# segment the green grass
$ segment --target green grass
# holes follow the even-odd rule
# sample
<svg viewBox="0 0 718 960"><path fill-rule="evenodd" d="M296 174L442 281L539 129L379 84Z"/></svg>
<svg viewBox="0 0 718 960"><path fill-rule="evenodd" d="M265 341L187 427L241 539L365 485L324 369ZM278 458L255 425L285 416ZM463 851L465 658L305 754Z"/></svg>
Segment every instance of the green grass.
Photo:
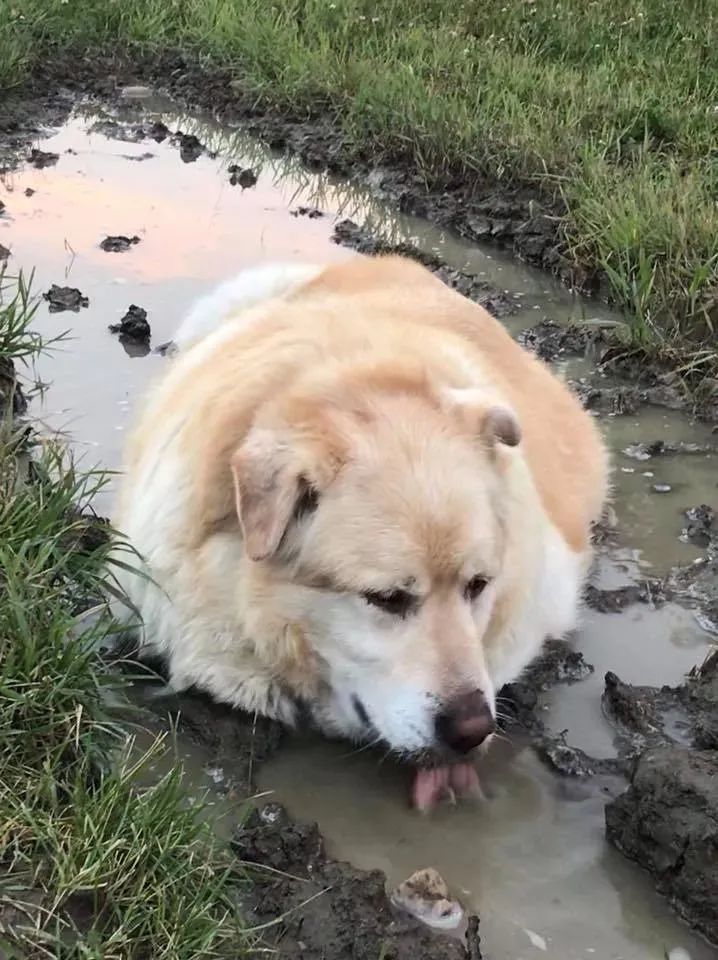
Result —
<svg viewBox="0 0 718 960"><path fill-rule="evenodd" d="M350 145L370 151L378 159L399 154L410 157L429 178L445 172L510 184L533 183L564 199L566 248L576 263L605 271L615 300L626 309L637 344L656 346L679 338L709 345L717 318L718 241L718 5L709 0L559 0L385 0L273 0L121 0L0 0L0 83L17 82L43 58L66 48L93 50L130 43L148 50L180 49L232 70L239 88L267 106L284 110L325 109L338 119Z"/></svg>
<svg viewBox="0 0 718 960"><path fill-rule="evenodd" d="M0 956L81 960L191 960L246 957L251 941L236 912L240 878L228 852L214 842L204 805L187 803L180 766L176 762L165 776L153 781L146 767L167 747L156 739L143 756L120 722L118 703L126 723L129 708L123 696L121 676L100 659L98 648L111 639L112 623L106 616L88 617L81 614L101 599L100 580L111 541L87 519L87 504L107 478L97 473L79 473L56 443L40 444L29 459L25 431L6 416L0 426L0 875ZM31 333L32 301L23 283L13 289L4 281L4 305L0 302L0 359L31 360L43 343Z"/></svg>

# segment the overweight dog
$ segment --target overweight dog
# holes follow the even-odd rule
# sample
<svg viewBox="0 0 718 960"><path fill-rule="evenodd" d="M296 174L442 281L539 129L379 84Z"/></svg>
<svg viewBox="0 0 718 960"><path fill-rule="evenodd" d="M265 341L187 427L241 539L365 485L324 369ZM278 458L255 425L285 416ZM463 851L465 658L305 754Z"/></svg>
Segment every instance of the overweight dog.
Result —
<svg viewBox="0 0 718 960"><path fill-rule="evenodd" d="M416 766L414 803L430 808L448 788L465 794L478 786L470 754L491 740L496 724L496 691L525 667L547 638L573 629L590 558L590 528L601 514L607 490L607 455L592 419L547 367L523 350L485 310L453 292L420 265L397 257L356 258L337 265L270 265L245 272L196 304L176 336L177 354L146 403L128 447L116 524L144 560L141 576L122 571L122 585L141 621L140 651L166 659L172 688L200 687L217 700L291 724L305 711L326 735L381 742Z"/></svg>

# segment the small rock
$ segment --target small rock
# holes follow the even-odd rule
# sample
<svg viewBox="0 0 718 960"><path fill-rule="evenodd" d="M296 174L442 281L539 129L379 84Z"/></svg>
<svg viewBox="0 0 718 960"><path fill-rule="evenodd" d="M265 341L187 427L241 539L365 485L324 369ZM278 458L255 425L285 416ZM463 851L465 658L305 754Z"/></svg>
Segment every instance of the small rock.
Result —
<svg viewBox="0 0 718 960"><path fill-rule="evenodd" d="M251 168L241 168L238 164L233 164L228 167L228 171L230 175L230 185L238 185L243 189L247 189L253 187L257 182L258 176Z"/></svg>
<svg viewBox="0 0 718 960"><path fill-rule="evenodd" d="M102 250L106 252L122 252L126 251L132 246L140 243L140 237L136 236L129 237L122 235L114 235L105 237L99 245Z"/></svg>
<svg viewBox="0 0 718 960"><path fill-rule="evenodd" d="M29 198L33 196L36 192L33 188L27 187L24 192L25 196Z"/></svg>
<svg viewBox="0 0 718 960"><path fill-rule="evenodd" d="M47 152L34 148L33 147L27 161L38 169L43 169L47 167L52 166L57 163L59 156L57 153Z"/></svg>
<svg viewBox="0 0 718 960"><path fill-rule="evenodd" d="M670 493L672 489L671 485L666 483L656 483L652 485L652 489L655 493L662 494Z"/></svg>
<svg viewBox="0 0 718 960"><path fill-rule="evenodd" d="M49 290L43 294L43 298L49 303L49 311L52 313L68 310L75 312L79 312L81 307L85 308L89 306L89 301L88 297L84 296L78 288L63 287L53 284Z"/></svg>
<svg viewBox="0 0 718 960"><path fill-rule="evenodd" d="M391 900L394 905L405 910L413 916L435 929L450 930L459 926L464 916L463 909L457 900L451 898L446 883L438 872L433 868L427 868L416 872L396 888L391 895Z"/></svg>
<svg viewBox="0 0 718 960"><path fill-rule="evenodd" d="M148 343L151 336L151 329L147 319L147 311L137 305L132 304L125 315L119 323L110 325L109 329L111 333L119 334L121 339L126 339L138 342Z"/></svg>

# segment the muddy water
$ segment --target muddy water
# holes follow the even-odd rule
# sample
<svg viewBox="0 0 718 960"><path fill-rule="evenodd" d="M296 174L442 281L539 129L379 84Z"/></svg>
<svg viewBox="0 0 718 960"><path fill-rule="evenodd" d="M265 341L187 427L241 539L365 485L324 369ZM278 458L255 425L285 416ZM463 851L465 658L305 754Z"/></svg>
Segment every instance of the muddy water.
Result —
<svg viewBox="0 0 718 960"><path fill-rule="evenodd" d="M394 240L408 240L518 296L520 308L508 323L514 332L543 318L613 319L602 307L577 299L547 277L496 252L468 245L419 219L397 216L370 192L300 168L234 131L178 114L167 104L150 99L142 102L143 118L196 134L208 149L195 162L183 163L176 144L117 140L97 130L98 111L85 108L40 144L59 155L56 165L39 170L27 165L6 176L0 186L7 213L0 219L0 242L13 251L9 266L34 267L37 293L54 283L78 287L90 302L80 313L51 313L43 302L38 307L36 326L49 338L68 330L70 338L39 363L38 375L53 387L34 402L49 430L67 430L85 465L119 466L123 435L138 396L167 361L156 352L128 351L108 330L134 302L148 311L153 348L170 338L189 301L232 272L263 259L336 259L350 255L329 241L336 221L347 216ZM441 812L429 822L406 811L404 773L372 754L314 740L297 741L264 766L259 780L301 818L318 819L332 852L363 867L381 867L395 883L429 864L439 869L456 893L481 914L485 946L492 960L516 960L544 954L567 960L586 956L643 960L680 945L696 960L715 955L673 919L644 876L605 845L603 838L603 803L615 784L598 780L583 786L552 776L525 744L505 742L483 765L487 799L481 806ZM660 574L701 554L679 539L686 506L716 500L716 464L708 454L636 460L623 452L636 442L656 440L710 441L709 430L663 410L642 410L637 416L608 418L604 428L616 455L617 544L602 549L596 575L601 586L621 586L645 572ZM637 683L674 683L703 656L710 640L691 611L671 603L659 609L636 605L619 614L587 613L577 642L596 672L580 684L555 688L544 702L548 727L569 731L570 742L600 757L613 755L612 734L599 709L603 674L608 668ZM204 769L202 755L181 746L198 790L220 775ZM234 162L259 172L258 184L247 191L230 184L227 167ZM127 253L105 253L98 246L106 234L140 237ZM570 375L591 373L587 360L567 364ZM300 207L317 208L323 216L294 216ZM112 491L106 491L96 508L107 511Z"/></svg>

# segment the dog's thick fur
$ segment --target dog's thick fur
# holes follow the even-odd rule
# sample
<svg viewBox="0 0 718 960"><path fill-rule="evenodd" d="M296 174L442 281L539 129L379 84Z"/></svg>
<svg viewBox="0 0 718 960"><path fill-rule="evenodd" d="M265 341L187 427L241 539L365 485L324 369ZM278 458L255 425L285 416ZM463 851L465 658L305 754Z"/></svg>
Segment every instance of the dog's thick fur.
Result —
<svg viewBox="0 0 718 960"><path fill-rule="evenodd" d="M453 292L419 265L396 257L357 259L326 267L279 265L247 272L195 306L177 335L179 353L145 407L129 446L116 523L144 559L148 576L123 574L123 586L142 619L142 648L166 657L173 687L199 686L220 700L291 723L301 702L325 732L362 738L378 737L407 755L436 748L435 720L444 703L465 690L482 690L494 711L495 691L534 658L547 635L560 635L575 626L580 593L590 560L590 528L601 512L607 489L607 456L593 422L566 388L543 364L524 351L486 311Z"/></svg>

